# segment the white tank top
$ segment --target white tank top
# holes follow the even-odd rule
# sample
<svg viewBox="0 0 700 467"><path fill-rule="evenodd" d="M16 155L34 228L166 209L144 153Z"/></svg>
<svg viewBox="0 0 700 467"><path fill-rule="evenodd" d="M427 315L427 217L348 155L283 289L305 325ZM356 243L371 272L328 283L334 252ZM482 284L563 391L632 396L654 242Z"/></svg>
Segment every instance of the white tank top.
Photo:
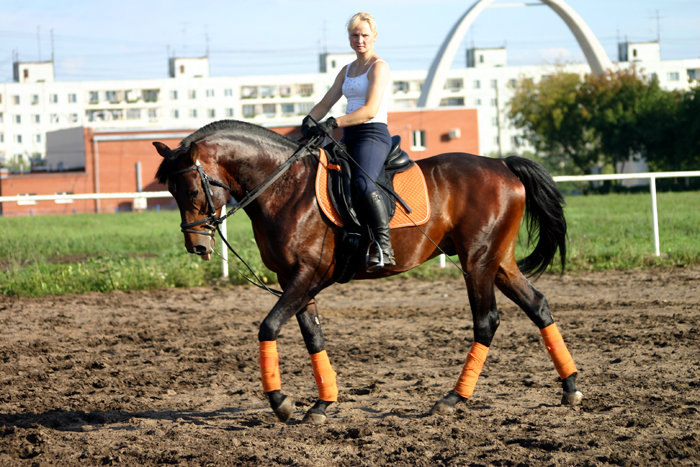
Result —
<svg viewBox="0 0 700 467"><path fill-rule="evenodd" d="M367 74L374 64L384 60L379 59L372 64L364 74L354 77L348 77L349 65L346 68L345 78L342 87L342 92L347 100L346 114L350 114L365 105L369 82ZM372 119L364 123L388 123L388 106L391 96L389 90L389 86L392 80L387 80L387 84L384 90L380 104L376 116Z"/></svg>

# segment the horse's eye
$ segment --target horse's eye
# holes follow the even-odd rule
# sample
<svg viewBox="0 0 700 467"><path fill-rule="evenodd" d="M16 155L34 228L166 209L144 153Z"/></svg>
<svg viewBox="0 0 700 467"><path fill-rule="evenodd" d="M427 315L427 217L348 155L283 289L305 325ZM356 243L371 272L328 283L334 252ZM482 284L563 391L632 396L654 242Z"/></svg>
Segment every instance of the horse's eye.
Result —
<svg viewBox="0 0 700 467"><path fill-rule="evenodd" d="M191 199L195 199L197 196L199 192L200 191L196 189L194 190L189 191L188 195Z"/></svg>

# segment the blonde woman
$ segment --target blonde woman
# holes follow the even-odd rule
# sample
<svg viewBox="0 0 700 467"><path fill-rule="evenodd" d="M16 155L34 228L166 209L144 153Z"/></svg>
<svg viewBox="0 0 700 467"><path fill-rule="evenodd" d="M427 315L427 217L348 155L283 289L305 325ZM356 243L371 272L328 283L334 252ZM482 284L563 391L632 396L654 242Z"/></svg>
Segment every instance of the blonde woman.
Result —
<svg viewBox="0 0 700 467"><path fill-rule="evenodd" d="M307 137L331 131L335 128L342 128L346 146L361 168L353 167L353 180L356 193L364 198L366 209L366 220L381 250L377 249L374 242L370 248L368 263L368 272L396 264L389 234L388 213L374 182L379 175L391 147L391 138L387 126L387 113L389 98L390 71L388 64L375 53L377 34L376 22L369 13L361 12L351 17L347 26L350 45L356 54L356 59L340 71L333 84L321 101L313 107L302 123L302 133ZM317 125L314 121L320 121L343 95L347 100L346 114L335 118L331 117Z"/></svg>

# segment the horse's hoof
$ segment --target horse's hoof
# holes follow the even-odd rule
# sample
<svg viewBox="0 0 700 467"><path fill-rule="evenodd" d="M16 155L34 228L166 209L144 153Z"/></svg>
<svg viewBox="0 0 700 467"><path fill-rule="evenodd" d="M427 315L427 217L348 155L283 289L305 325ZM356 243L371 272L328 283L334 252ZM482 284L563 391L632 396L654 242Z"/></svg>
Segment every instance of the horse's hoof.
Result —
<svg viewBox="0 0 700 467"><path fill-rule="evenodd" d="M573 406L580 405L583 398L583 394L579 391L572 392L564 392L561 403L562 405L566 405Z"/></svg>
<svg viewBox="0 0 700 467"><path fill-rule="evenodd" d="M312 412L308 411L305 415L303 419L303 423L308 424L320 425L325 424L327 420L327 416L324 414L316 412Z"/></svg>
<svg viewBox="0 0 700 467"><path fill-rule="evenodd" d="M283 422L287 422L291 417L294 410L294 405L292 400L290 396L286 396L282 402L278 407L273 410L279 420Z"/></svg>
<svg viewBox="0 0 700 467"><path fill-rule="evenodd" d="M447 403L442 399L437 401L428 414L433 415L449 415L455 412L454 406Z"/></svg>

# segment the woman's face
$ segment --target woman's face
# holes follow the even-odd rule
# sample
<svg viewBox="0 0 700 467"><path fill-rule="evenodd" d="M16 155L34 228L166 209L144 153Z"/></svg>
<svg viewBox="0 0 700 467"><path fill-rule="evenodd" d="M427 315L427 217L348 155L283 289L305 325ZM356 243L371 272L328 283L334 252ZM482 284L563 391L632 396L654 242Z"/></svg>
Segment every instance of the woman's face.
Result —
<svg viewBox="0 0 700 467"><path fill-rule="evenodd" d="M367 52L371 52L374 50L374 46L377 34L371 30L369 23L365 21L360 21L354 28L349 31L349 39L351 47L355 52L363 54Z"/></svg>

